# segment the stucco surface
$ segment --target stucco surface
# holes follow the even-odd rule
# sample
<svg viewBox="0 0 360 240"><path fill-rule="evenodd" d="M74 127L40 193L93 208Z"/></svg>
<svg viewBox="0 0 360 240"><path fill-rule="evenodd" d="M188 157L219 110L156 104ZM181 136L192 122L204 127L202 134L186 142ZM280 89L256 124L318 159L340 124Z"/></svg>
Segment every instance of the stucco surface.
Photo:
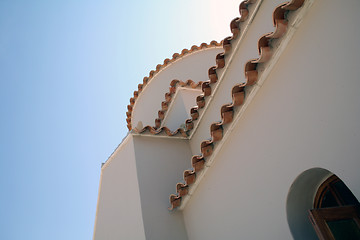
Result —
<svg viewBox="0 0 360 240"><path fill-rule="evenodd" d="M165 240L170 239L183 240L188 238L183 220L182 212L168 211L169 203L169 194L175 190L175 185L182 177L182 172L188 165L190 161L191 153L188 143L184 140L171 138L166 139L151 137L136 136L134 141L135 145L137 173L138 177L145 232L147 240Z"/></svg>
<svg viewBox="0 0 360 240"><path fill-rule="evenodd" d="M200 89L195 89L179 88L177 93L175 97L175 99L173 99L169 109L166 113L165 118L162 124L167 127L171 130L174 131L179 128L182 124L184 124L186 119L190 118L190 108L196 105L196 97L202 93Z"/></svg>
<svg viewBox="0 0 360 240"><path fill-rule="evenodd" d="M122 145L114 153L102 168L101 175L97 213L94 231L94 240L130 239L139 240L145 239L145 235L141 210L140 200L140 196L137 177L133 140L130 134Z"/></svg>

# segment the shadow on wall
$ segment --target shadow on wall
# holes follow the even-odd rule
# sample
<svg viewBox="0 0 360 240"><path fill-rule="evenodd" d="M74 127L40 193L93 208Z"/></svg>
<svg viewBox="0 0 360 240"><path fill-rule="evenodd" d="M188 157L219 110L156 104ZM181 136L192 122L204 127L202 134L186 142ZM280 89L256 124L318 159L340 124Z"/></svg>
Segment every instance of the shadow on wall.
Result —
<svg viewBox="0 0 360 240"><path fill-rule="evenodd" d="M308 217L308 210L313 208L314 200L316 194L318 189L323 182L333 174L333 173L325 169L319 168L312 168L301 173L294 181L290 188L287 199L287 204L286 208L287 214L287 218L290 229L294 239L313 239L317 240L318 238L314 229Z"/></svg>

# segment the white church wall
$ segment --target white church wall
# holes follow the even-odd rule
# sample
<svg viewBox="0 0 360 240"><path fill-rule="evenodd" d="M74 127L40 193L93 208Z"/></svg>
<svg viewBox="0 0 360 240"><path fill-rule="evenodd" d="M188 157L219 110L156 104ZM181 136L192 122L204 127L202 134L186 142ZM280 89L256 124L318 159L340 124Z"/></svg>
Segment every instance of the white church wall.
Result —
<svg viewBox="0 0 360 240"><path fill-rule="evenodd" d="M299 174L311 168L324 168L340 177L356 196L360 200L360 176L357 171L360 167L360 114L358 90L360 86L359 75L360 49L357 45L360 41L360 16L357 12L360 6L360 2L355 0L341 1L330 1L321 0L315 2L269 76L253 100L218 154L214 163L210 168L187 204L183 212L189 239L291 239L286 210L287 196L291 185Z"/></svg>
<svg viewBox="0 0 360 240"><path fill-rule="evenodd" d="M176 93L162 123L162 125L167 127L173 131L174 131L179 128L182 124L184 124L186 119L190 118L190 109L196 105L196 97L202 93L200 89L199 89L178 88Z"/></svg>
<svg viewBox="0 0 360 240"><path fill-rule="evenodd" d="M255 13L255 17L248 30L242 39L238 38L232 45L235 49L235 45L240 42L238 50L236 51L231 63L228 62L229 56L225 56L225 68L217 72L219 79L222 79L214 96L210 104L207 103L207 109L204 113L199 125L191 140L191 147L194 154L200 154L200 146L201 142L210 137L210 125L213 123L221 120L220 110L221 106L232 102L231 95L231 90L234 85L245 82L244 67L249 60L258 58L259 55L258 50L258 39L266 33L272 32L274 29L272 18L272 14L274 10L279 4L285 2L281 0L277 0L275 1L262 1L258 12L250 11L250 14ZM240 32L245 31L242 28Z"/></svg>
<svg viewBox="0 0 360 240"><path fill-rule="evenodd" d="M97 211L94 232L94 240L128 239L141 240L145 239L145 233L143 223L140 200L140 196L137 177L133 139L130 134L112 155L102 168L101 173Z"/></svg>
<svg viewBox="0 0 360 240"><path fill-rule="evenodd" d="M187 141L182 139L150 137L141 135L134 138L137 172L138 177L145 234L147 240L165 240L170 239L183 240L188 238L183 220L182 212L178 211L169 211L169 194L175 192L176 183L182 179L182 173L190 164L191 152Z"/></svg>
<svg viewBox="0 0 360 240"><path fill-rule="evenodd" d="M203 93L202 92L200 89L190 89L186 88L181 91L180 92L182 99L184 105L187 110L187 118L191 118L190 111L191 108L195 106L196 106L196 97ZM183 124L185 122L184 120Z"/></svg>
<svg viewBox="0 0 360 240"><path fill-rule="evenodd" d="M149 125L154 127L154 121L158 116L158 111L161 106L161 102L164 101L164 95L169 89L171 81L175 79L183 81L190 79L196 82L208 80L208 70L210 67L215 65L215 58L218 53L222 52L222 47L213 47L194 52L181 58L163 69L155 75L145 87L136 100L132 114L132 125L136 126L139 121L142 121L143 126Z"/></svg>

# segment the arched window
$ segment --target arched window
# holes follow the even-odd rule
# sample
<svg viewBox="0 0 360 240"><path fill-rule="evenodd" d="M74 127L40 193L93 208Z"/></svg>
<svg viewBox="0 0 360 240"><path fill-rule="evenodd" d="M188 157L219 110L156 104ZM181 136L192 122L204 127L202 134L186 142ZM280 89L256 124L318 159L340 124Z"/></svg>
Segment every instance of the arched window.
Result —
<svg viewBox="0 0 360 240"><path fill-rule="evenodd" d="M359 202L349 189L336 175L332 175L320 185L314 199L314 209L309 211L309 217L314 227L316 232L320 239L360 239L360 211Z"/></svg>

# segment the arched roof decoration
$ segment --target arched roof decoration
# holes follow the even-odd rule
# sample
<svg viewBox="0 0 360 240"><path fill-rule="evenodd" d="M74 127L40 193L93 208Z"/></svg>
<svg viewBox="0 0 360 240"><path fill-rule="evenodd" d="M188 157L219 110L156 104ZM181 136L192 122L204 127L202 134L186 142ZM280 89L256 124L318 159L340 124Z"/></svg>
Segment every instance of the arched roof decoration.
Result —
<svg viewBox="0 0 360 240"><path fill-rule="evenodd" d="M191 118L185 120L185 129L178 129L172 133L167 127L159 128L161 125L161 120L164 116L164 112L160 110L158 113L159 118L155 119L155 127L147 126L141 129L133 129L138 133L149 133L157 135L165 131L168 136L177 136L180 132L182 136L187 137L194 126L193 121L197 120L199 116L198 109L205 107L205 98L211 95L212 93L211 85L215 84L218 79L216 71L218 69L225 68L225 55L230 53L232 49L232 41L239 37L241 23L247 20L249 13L248 6L256 2L256 0L247 0L240 3L239 8L240 16L232 20L230 24L230 28L233 35L226 38L217 45L218 46L222 44L224 51L223 53L219 53L216 57L216 66L209 67L208 73L209 81L202 82L201 89L203 93L196 98L197 105L189 110ZM131 117L132 108L139 93L141 92L143 85L139 84L139 91L134 91L134 98L130 98L130 105L128 105L127 120L129 130L132 130ZM236 98L235 104L239 103L243 98L241 92L235 92L242 88L237 88L233 91ZM231 113L227 107L226 111L227 120ZM148 82L148 79L144 78L144 84ZM173 57L178 58L178 54L174 54ZM185 49L181 53L188 53ZM190 49L195 50L195 46L194 46ZM165 59L164 63L170 61ZM156 69L160 69L159 64ZM214 41L210 43L210 45L215 42ZM206 47L202 43L201 46ZM163 104L166 108L166 103ZM151 70L150 75L153 74Z"/></svg>
<svg viewBox="0 0 360 240"><path fill-rule="evenodd" d="M259 58L248 61L245 65L244 73L246 77L246 82L234 86L231 91L232 97L232 103L226 104L221 107L221 122L213 123L210 128L211 135L211 139L201 142L201 156L193 156L192 161L192 170L184 170L183 178L185 183L178 183L176 186L176 194L170 194L170 210L180 207L182 203L181 201L188 193L191 185L195 183L197 174L204 169L206 163L206 159L212 155L217 142L221 141L224 133L224 126L232 122L234 111L241 107L245 100L247 89L257 82L259 73L257 70L260 65L265 63L271 59L273 50L271 43L273 39L281 38L287 30L287 17L294 11L301 7L305 0L291 0L293 1L286 2L275 8L273 14L274 32L263 35L258 41ZM196 108L192 108L191 113L196 119L187 120L189 123L197 119L199 115ZM216 73L216 68L210 68L212 74ZM240 13L241 11L241 5L247 2L255 2L254 1L245 1L240 4ZM201 159L201 161L193 160L195 159ZM187 191L182 191L185 187Z"/></svg>
<svg viewBox="0 0 360 240"><path fill-rule="evenodd" d="M175 79L171 81L170 85L169 90L165 95L165 99L166 100L161 103L161 108L158 112L158 118L155 119L155 125L154 127L150 126L147 126L141 129L133 128L133 130L137 133L150 133L156 135L157 135L163 132L167 134L165 135L172 136L181 135L184 137L188 137L187 133L188 127L185 123L185 129L181 128L179 128L176 130L172 132L171 130L166 127L161 127L161 124L170 105L176 92L178 87L186 87L195 89L200 87L203 83L201 81L197 83L191 80L188 80L184 82L176 79Z"/></svg>
<svg viewBox="0 0 360 240"><path fill-rule="evenodd" d="M203 43L199 46L194 45L189 49L183 49L179 55L179 53L175 53L173 54L171 59L167 58L164 60L163 64L159 64L156 66L156 70L151 70L148 77L144 77L143 79L143 83L138 85L138 90L133 92L133 96L134 97L130 98L130 103L127 107L128 111L126 112L127 120L126 118L128 130L132 130L132 126L131 119L133 108L137 98L138 98L141 93L143 89L151 80L158 72L170 64L183 57L186 55L190 54L199 50L208 48L221 46L222 42L218 43L217 41L211 41L210 44L204 43Z"/></svg>

